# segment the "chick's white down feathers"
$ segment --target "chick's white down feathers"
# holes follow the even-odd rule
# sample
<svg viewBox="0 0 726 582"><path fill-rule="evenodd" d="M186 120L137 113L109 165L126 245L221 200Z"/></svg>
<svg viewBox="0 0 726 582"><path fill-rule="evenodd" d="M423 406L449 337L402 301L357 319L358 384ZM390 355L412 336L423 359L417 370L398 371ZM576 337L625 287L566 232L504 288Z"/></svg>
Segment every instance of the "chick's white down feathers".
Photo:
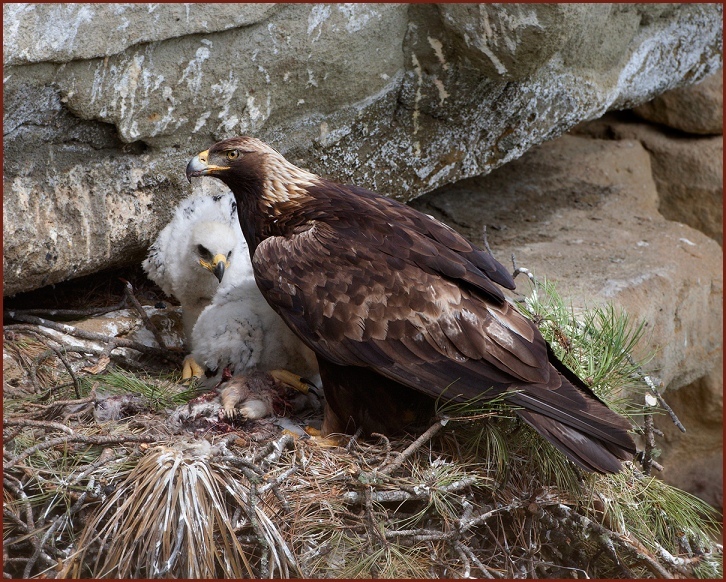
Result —
<svg viewBox="0 0 726 582"><path fill-rule="evenodd" d="M152 246L143 265L149 276L168 294L177 298L182 306L185 331L192 356L198 364L215 374L210 383L217 380L226 366L235 375L251 369L268 370L283 368L311 379L317 376L317 363L313 352L298 339L266 302L256 285L248 249L239 225L234 197L231 192L222 196L196 195L182 201L169 224L164 228ZM198 245L203 245L211 254L229 254L229 265L220 281L199 263Z"/></svg>
<svg viewBox="0 0 726 582"><path fill-rule="evenodd" d="M212 256L219 255L227 256L232 267L225 271L224 277L230 284L252 276L252 269L246 244L242 235L237 216L236 203L232 194L228 194L213 196L200 194L189 197L180 203L168 225L162 230L150 248L143 266L150 279L157 283L167 295L175 297L181 303L186 339L189 344L194 325L201 311L209 304L221 285L215 275L200 263L200 259L206 259L199 253L202 247Z"/></svg>
<svg viewBox="0 0 726 582"><path fill-rule="evenodd" d="M202 311L192 333L192 355L197 363L209 370L217 371L217 376L226 365L232 374L236 375L253 368L261 370L286 369L311 379L317 374L317 363L314 353L298 339L266 302L256 285L254 277L250 277L231 286L224 279L210 305Z"/></svg>

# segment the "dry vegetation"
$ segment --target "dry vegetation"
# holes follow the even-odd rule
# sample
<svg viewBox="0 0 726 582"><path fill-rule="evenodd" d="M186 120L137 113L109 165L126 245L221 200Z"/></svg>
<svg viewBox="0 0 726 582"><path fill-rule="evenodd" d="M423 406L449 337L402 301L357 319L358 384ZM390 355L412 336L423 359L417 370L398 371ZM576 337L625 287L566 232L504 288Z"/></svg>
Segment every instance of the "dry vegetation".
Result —
<svg viewBox="0 0 726 582"><path fill-rule="evenodd" d="M535 319L566 361L618 410L630 414L648 444L643 456L617 476L584 475L519 420L501 401L482 408L441 406L439 419L420 437L345 439L337 446L270 430L270 421L184 425L170 421L170 412L198 396L193 389L178 382L175 352L148 352L135 358L118 356L121 346L117 338L108 350L74 349L26 312L5 326L4 455L4 573L6 577L238 578L255 577L558 577L721 577L722 549L713 540L720 530L712 508L648 474L658 468L656 435L647 421L660 407L632 404L653 391L631 355L642 332L613 310L593 310L575 319L549 286L541 285L522 307Z"/></svg>

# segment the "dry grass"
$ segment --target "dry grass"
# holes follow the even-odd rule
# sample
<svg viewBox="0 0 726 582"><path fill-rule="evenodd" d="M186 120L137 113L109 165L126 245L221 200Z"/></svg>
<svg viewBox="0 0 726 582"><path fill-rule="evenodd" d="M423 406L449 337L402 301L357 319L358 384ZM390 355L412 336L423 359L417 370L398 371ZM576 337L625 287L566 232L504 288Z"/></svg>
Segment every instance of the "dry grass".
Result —
<svg viewBox="0 0 726 582"><path fill-rule="evenodd" d="M634 463L617 476L584 475L497 401L479 409L461 406L440 409L441 419L421 438L346 439L336 448L278 433L263 443L249 437L255 424L209 423L201 430L170 425L170 409L193 395L188 386L179 385L174 375L153 376L116 369L102 374L79 371L96 363L93 356L68 355L81 380L77 387L57 355L44 357L48 347L35 334L18 331L6 337L6 352L17 361L26 376L4 396L4 572L7 577L181 578L314 577L510 578L517 577L719 577L722 572L721 547L713 542L720 528L713 510L695 498L642 473ZM98 408L108 394L137 396L140 408L127 417L99 421ZM605 318L621 337L630 342L621 321ZM607 358L622 365L619 351L610 350ZM616 376L602 372L611 388Z"/></svg>

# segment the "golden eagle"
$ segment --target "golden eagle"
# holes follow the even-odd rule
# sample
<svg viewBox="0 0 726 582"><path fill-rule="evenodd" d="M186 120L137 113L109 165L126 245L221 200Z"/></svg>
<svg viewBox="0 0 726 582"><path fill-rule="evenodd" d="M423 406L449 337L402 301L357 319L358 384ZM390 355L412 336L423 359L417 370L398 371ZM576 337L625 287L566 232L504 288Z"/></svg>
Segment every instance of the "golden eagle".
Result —
<svg viewBox="0 0 726 582"><path fill-rule="evenodd" d="M267 144L249 136L223 140L192 159L186 169L186 177L212 176L223 181L235 194L241 227L249 247L256 281L264 297L298 336L316 353L326 398L323 432L395 432L409 425L423 422L432 415L434 398L459 402L504 395L520 417L580 467L596 472L615 472L636 452L628 421L609 409L592 391L556 358L534 324L507 302L499 286L514 290L514 279L494 258L439 221L397 201L356 186L334 183L293 165Z"/></svg>

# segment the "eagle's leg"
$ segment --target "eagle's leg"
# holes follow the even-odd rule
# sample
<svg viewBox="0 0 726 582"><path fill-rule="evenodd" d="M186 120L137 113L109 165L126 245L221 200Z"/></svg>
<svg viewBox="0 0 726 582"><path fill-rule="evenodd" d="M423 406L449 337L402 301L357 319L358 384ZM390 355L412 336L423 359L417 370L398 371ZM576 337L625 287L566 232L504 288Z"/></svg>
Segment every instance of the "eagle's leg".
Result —
<svg viewBox="0 0 726 582"><path fill-rule="evenodd" d="M191 354L186 356L183 362L182 375L182 379L185 380L195 377L200 378L204 376L204 371L202 367L198 365L194 359Z"/></svg>
<svg viewBox="0 0 726 582"><path fill-rule="evenodd" d="M427 428L435 413L435 402L431 397L387 378L368 368L352 366L340 366L318 358L319 368L326 399L326 405L322 432L327 435L331 432L353 434L360 428L365 437L373 433L392 435L406 431L419 432Z"/></svg>
<svg viewBox="0 0 726 582"><path fill-rule="evenodd" d="M278 381L304 394L308 394L311 382L302 377L284 369L276 369L269 371L269 374Z"/></svg>

